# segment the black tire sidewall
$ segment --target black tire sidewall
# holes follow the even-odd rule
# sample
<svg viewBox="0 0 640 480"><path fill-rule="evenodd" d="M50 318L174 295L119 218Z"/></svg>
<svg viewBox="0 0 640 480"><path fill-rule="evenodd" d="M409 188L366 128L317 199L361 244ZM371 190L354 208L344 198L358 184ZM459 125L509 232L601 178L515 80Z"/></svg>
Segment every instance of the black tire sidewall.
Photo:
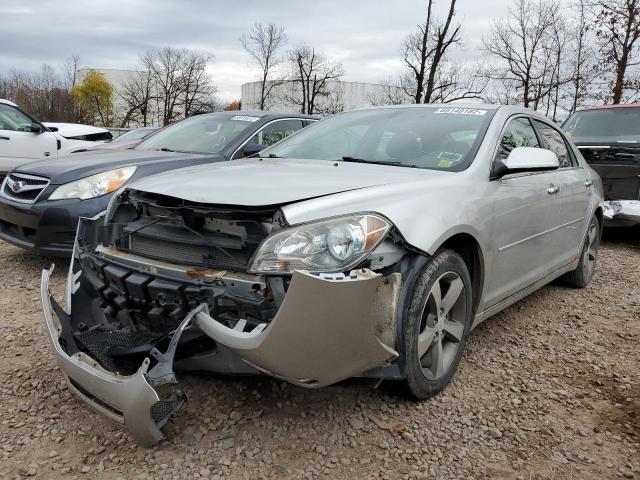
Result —
<svg viewBox="0 0 640 480"><path fill-rule="evenodd" d="M471 280L467 266L461 256L450 250L440 250L430 257L420 272L416 277L411 288L406 292L404 301L407 306L401 333L401 352L405 376L405 382L410 394L419 399L426 399L440 392L451 380L458 366L471 325L473 316L473 296ZM417 340L424 306L434 282L443 274L451 271L457 273L462 280L465 288L466 306L465 326L463 336L455 358L448 372L441 378L434 381L427 379L423 374L417 352Z"/></svg>
<svg viewBox="0 0 640 480"><path fill-rule="evenodd" d="M580 281L581 285L586 287L590 282L595 272L597 264L597 258L599 253L600 239L600 226L597 218L594 214L591 219L588 226L581 254L579 266ZM585 255L586 251L589 247L589 232L594 224L596 227L597 233L596 264L590 273L585 262Z"/></svg>

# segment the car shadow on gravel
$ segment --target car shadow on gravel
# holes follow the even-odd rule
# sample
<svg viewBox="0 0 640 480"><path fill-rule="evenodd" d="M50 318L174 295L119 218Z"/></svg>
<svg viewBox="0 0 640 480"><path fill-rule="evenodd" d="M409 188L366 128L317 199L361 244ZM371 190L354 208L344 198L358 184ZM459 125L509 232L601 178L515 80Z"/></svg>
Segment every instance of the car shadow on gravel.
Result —
<svg viewBox="0 0 640 480"><path fill-rule="evenodd" d="M612 227L604 229L602 237L603 242L631 246L640 246L640 226L636 226L632 227Z"/></svg>

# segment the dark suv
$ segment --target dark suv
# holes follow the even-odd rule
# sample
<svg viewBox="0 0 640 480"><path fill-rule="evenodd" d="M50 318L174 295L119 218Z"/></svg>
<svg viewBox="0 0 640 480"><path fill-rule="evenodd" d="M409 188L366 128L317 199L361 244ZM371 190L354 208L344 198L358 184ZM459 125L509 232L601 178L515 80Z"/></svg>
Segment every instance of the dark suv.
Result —
<svg viewBox="0 0 640 480"><path fill-rule="evenodd" d="M602 180L605 203L609 212L608 217L616 220L612 225L624 226L640 222L640 104L621 104L593 107L577 111L564 122L563 129L571 138L579 149L585 159L600 176Z"/></svg>

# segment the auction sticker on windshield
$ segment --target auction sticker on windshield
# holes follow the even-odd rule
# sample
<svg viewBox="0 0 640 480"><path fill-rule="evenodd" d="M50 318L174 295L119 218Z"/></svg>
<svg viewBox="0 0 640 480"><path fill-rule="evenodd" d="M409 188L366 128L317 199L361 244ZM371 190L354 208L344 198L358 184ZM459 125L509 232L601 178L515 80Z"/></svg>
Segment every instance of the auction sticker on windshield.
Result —
<svg viewBox="0 0 640 480"><path fill-rule="evenodd" d="M439 114L449 114L472 115L485 115L487 112L487 110L476 109L472 108L437 108L434 113Z"/></svg>
<svg viewBox="0 0 640 480"><path fill-rule="evenodd" d="M258 121L260 118L261 117L247 116L239 115L231 118L231 120L241 121L252 122Z"/></svg>

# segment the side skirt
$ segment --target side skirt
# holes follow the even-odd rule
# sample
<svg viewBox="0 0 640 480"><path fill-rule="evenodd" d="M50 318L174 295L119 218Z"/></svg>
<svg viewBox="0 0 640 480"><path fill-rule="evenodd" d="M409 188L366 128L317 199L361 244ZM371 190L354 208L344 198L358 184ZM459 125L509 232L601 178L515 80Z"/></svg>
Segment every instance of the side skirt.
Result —
<svg viewBox="0 0 640 480"><path fill-rule="evenodd" d="M472 325L472 329L476 327L482 322L487 319L505 309L566 273L576 269L579 262L579 258L572 262L554 271L548 275L519 291L507 298L481 312L476 314Z"/></svg>

